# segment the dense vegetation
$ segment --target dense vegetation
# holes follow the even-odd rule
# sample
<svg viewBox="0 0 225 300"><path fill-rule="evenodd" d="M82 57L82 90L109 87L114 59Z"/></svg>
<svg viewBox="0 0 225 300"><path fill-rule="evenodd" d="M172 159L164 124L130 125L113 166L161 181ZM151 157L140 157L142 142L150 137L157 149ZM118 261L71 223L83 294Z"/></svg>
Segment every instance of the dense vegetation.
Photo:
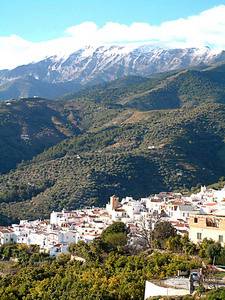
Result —
<svg viewBox="0 0 225 300"><path fill-rule="evenodd" d="M23 160L31 159L35 155L41 152L45 149L59 142L63 139L76 133L77 129L67 120L66 115L58 111L53 107L51 107L51 103L45 100L29 101L22 100L20 101L14 101L0 104L0 154L1 152L0 161L0 172L5 172L17 166L15 165Z"/></svg>
<svg viewBox="0 0 225 300"><path fill-rule="evenodd" d="M102 126L94 127L94 126L79 136L66 140L36 157L30 162L25 162L9 173L0 177L0 212L15 218L38 217L47 217L51 210L61 209L65 207L70 209L79 207L83 205L102 205L106 203L110 195L115 194L122 196L131 195L135 197L147 196L160 191L189 188L198 184L207 184L215 182L224 174L224 151L225 105L210 104L189 110L160 111L148 112L125 111L117 112L116 116Z"/></svg>
<svg viewBox="0 0 225 300"><path fill-rule="evenodd" d="M90 126L90 122L89 117L95 117L95 110L100 110L101 106L96 106L95 104L83 102L79 104L69 102L65 103L36 98L30 99L22 99L17 101L13 100L0 103L0 173L8 171L14 167L23 160L27 160L65 139L78 134ZM103 116L96 118L96 125L103 118L107 119L108 113L103 107L102 109Z"/></svg>
<svg viewBox="0 0 225 300"><path fill-rule="evenodd" d="M128 108L134 108L140 110L165 109L171 109L183 107L189 107L211 102L225 103L225 82L224 78L225 68L225 64L221 64L208 68L194 69L158 74L151 78L131 77L124 79L115 81L98 86L94 88L90 88L73 95L76 99L83 100L88 100L106 104L110 106L118 106ZM68 95L63 99L69 99L72 97Z"/></svg>

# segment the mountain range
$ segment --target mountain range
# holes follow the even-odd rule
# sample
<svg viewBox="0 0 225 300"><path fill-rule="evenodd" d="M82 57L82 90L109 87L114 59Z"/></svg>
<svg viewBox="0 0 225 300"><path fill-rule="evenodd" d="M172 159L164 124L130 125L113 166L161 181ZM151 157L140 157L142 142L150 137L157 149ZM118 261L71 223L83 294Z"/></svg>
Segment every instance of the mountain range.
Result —
<svg viewBox="0 0 225 300"><path fill-rule="evenodd" d="M0 70L0 99L9 99L23 97L31 97L38 96L53 99L61 96L67 93L76 92L86 87L130 76L134 76L149 77L155 74L198 66L199 67L221 62L225 60L225 51L215 51L208 48L166 49L153 49L148 45L136 47L132 46L106 46L96 47L90 46L80 49L65 57L61 57L53 56L40 61L17 67L11 70Z"/></svg>

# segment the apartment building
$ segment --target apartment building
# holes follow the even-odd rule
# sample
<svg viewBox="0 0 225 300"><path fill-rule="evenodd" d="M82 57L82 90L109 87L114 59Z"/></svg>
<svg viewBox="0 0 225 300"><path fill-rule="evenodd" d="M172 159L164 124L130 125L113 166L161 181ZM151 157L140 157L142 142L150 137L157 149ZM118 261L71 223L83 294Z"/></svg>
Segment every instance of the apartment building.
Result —
<svg viewBox="0 0 225 300"><path fill-rule="evenodd" d="M200 243L204 238L211 239L224 245L225 241L225 215L213 214L194 214L189 216L189 239L195 243Z"/></svg>

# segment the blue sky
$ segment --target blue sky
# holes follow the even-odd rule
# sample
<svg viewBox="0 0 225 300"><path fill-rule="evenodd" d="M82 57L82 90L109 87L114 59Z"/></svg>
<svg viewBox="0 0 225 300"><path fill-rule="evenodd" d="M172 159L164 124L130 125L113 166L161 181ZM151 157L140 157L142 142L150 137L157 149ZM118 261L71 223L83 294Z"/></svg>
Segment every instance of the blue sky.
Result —
<svg viewBox="0 0 225 300"><path fill-rule="evenodd" d="M186 17L200 13L200 12L221 4L225 4L225 1L211 0L18 0L4 1L2 0L0 6L1 13L0 16L0 36L6 36L14 34L31 41L41 41L56 38L63 35L65 29L74 25L87 21L94 21L99 27L108 22L116 22L124 24L130 24L134 22L146 22L154 25L158 25L162 22Z"/></svg>
<svg viewBox="0 0 225 300"><path fill-rule="evenodd" d="M0 0L0 69L9 68L39 60L52 55L66 56L80 48L89 45L95 47L101 45L113 45L118 44L132 47L147 44L152 47L173 48L179 48L196 47L200 49L207 46L216 51L225 50L225 1L217 0L10 0Z"/></svg>

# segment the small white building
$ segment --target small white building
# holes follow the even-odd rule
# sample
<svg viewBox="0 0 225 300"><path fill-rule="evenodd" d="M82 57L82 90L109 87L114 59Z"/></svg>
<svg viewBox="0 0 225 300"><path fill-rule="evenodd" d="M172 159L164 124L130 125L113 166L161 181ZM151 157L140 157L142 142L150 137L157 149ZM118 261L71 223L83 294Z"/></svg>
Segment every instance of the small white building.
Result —
<svg viewBox="0 0 225 300"><path fill-rule="evenodd" d="M199 212L199 209L190 204L186 204L181 202L173 201L172 202L167 204L165 210L166 214L170 217L171 220L183 220L187 222L189 218L190 214L196 213Z"/></svg>
<svg viewBox="0 0 225 300"><path fill-rule="evenodd" d="M141 217L140 216L141 212L145 211L145 208L141 201L135 200L134 199L130 197L126 197L121 201L122 207L125 210L127 217L131 219L132 220L136 218L136 219Z"/></svg>
<svg viewBox="0 0 225 300"><path fill-rule="evenodd" d="M16 237L13 231L14 230L8 227L0 227L0 245L2 245L10 243L15 243L16 241Z"/></svg>
<svg viewBox="0 0 225 300"><path fill-rule="evenodd" d="M149 197L151 198L146 198L140 199L145 202L146 208L148 212L153 214L153 213L157 212L156 213L160 214L165 208L165 204L164 200L160 199L162 198L153 197Z"/></svg>

